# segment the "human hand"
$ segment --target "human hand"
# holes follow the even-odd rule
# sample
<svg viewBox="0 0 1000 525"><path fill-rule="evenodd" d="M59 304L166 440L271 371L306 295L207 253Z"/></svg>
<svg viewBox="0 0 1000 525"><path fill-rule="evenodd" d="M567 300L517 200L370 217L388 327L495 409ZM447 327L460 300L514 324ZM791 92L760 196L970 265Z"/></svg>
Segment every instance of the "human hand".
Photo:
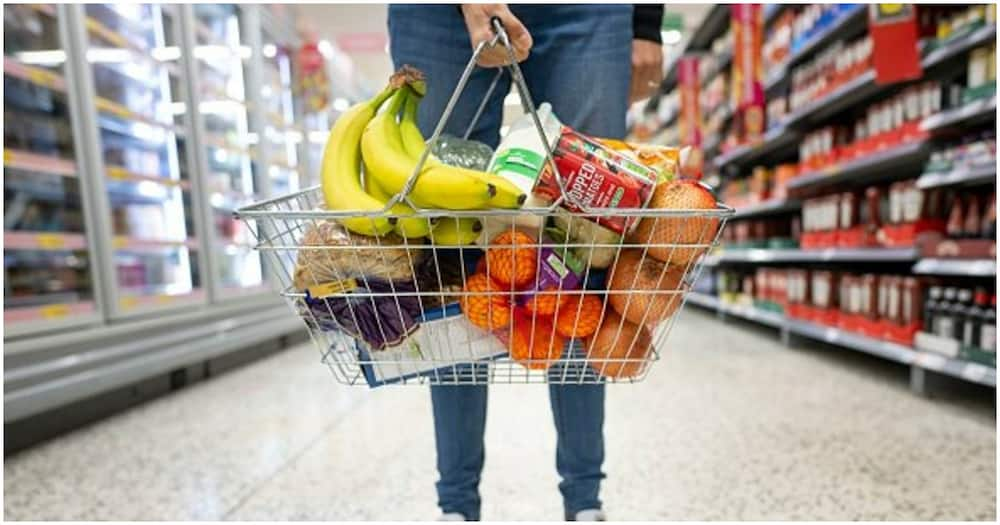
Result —
<svg viewBox="0 0 1000 525"><path fill-rule="evenodd" d="M532 37L526 28L505 4L463 4L461 8L470 38L470 42L473 50L483 41L489 42L494 36L491 18L495 16L499 18L503 25L514 51L515 59L520 62L526 59L533 44ZM493 47L487 47L480 53L477 63L483 67L499 67L509 63L508 56L505 48L501 44Z"/></svg>
<svg viewBox="0 0 1000 525"><path fill-rule="evenodd" d="M640 39L634 39L632 45L632 67L629 104L648 97L652 95L661 83L663 73L662 69L663 55L661 45L652 41Z"/></svg>

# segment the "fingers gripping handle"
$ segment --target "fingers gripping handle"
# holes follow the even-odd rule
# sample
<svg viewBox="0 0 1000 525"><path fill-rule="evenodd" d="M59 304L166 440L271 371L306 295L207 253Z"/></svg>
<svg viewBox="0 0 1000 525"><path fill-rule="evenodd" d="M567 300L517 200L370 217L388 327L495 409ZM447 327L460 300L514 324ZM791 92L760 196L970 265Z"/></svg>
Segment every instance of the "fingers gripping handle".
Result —
<svg viewBox="0 0 1000 525"><path fill-rule="evenodd" d="M566 200L586 213L590 211L588 207L574 200L566 191L565 185L554 158L550 141L546 135L517 61L512 44L500 18L493 15L490 21L495 36L490 40L480 42L476 47L459 80L420 157L402 190L387 203L383 212L387 214L393 206L403 201L415 209L419 209L408 197L419 176L428 157L436 145L475 69L479 57L485 49L495 47L498 43L504 46L508 59L508 65L503 68L509 73L519 94L524 112L530 115L543 145L547 162L552 170L561 195L548 209L553 211ZM468 136L478 120L499 78L499 72L464 134Z"/></svg>

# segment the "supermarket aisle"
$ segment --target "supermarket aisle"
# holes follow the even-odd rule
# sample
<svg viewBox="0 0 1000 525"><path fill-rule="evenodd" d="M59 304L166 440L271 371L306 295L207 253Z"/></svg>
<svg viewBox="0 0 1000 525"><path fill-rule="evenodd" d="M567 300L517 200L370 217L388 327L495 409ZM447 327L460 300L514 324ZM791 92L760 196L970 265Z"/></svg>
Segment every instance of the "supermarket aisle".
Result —
<svg viewBox="0 0 1000 525"><path fill-rule="evenodd" d="M922 399L908 393L901 370L877 359L780 348L773 333L721 324L697 309L683 314L671 339L672 347L644 384L610 389L606 505L614 519L993 519L995 515L995 434L992 410ZM5 514L8 519L250 519L259 520L436 519L433 483L435 479L429 396L422 388L350 389L334 385L312 348L299 348L137 409L5 461ZM491 392L487 461L482 489L485 519L559 519L561 515L553 457L554 436L544 387L496 387Z"/></svg>

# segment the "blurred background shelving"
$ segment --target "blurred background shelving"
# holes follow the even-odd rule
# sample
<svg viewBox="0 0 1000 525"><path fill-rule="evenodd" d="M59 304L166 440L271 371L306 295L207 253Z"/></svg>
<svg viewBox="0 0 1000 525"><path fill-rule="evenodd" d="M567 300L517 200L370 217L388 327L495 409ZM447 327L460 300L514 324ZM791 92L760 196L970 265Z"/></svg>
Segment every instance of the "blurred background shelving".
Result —
<svg viewBox="0 0 1000 525"><path fill-rule="evenodd" d="M365 94L355 89L332 92L337 103L309 110L296 101L296 54L301 45L294 7L245 4L107 4L63 5L24 4L4 6L4 215L5 423L24 422L48 412L164 374L180 384L211 360L282 344L286 339L303 337L300 323L276 295L251 231L232 216L235 208L319 182L316 173L328 127L338 112ZM367 84L356 71L330 68L334 88ZM340 51L324 40L327 59Z"/></svg>
<svg viewBox="0 0 1000 525"><path fill-rule="evenodd" d="M762 5L761 88L764 92L765 126L757 137L742 138L730 95L734 59L729 5L712 6L686 40L674 46L673 63L681 56L696 57L700 71L698 100L705 181L737 212L723 234L721 249L705 256L706 268L689 301L699 306L780 329L783 340L795 336L871 353L911 367L912 387L922 392L927 371L995 387L995 327L977 316L995 316L996 73L995 68L996 11L994 5L915 6L920 74L911 80L884 83L877 80L868 4ZM681 107L676 69L670 66L656 95L632 108L630 121L633 140L680 145ZM972 332L963 334L946 327L967 325Z"/></svg>

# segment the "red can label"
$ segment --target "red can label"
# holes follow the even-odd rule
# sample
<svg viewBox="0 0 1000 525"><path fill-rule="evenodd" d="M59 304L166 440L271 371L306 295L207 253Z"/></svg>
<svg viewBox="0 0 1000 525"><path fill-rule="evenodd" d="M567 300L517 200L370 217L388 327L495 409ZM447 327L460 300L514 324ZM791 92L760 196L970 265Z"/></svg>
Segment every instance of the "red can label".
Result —
<svg viewBox="0 0 1000 525"><path fill-rule="evenodd" d="M609 208L630 209L643 208L649 201L657 180L656 172L568 128L564 128L553 154L556 165L561 175L567 196L562 205L570 211L579 212L583 211L578 204L588 208ZM533 190L536 195L552 200L558 199L562 193L550 166L546 164ZM628 233L639 220L634 216L588 216L587 218L619 234Z"/></svg>

